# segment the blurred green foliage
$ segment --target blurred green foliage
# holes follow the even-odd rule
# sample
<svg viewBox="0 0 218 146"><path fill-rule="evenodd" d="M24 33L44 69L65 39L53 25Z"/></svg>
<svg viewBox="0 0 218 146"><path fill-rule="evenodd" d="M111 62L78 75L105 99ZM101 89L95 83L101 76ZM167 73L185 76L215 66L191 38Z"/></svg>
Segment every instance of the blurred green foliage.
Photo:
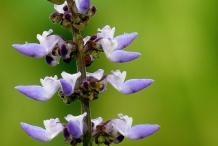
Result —
<svg viewBox="0 0 218 146"><path fill-rule="evenodd" d="M92 0L91 3L97 6L98 10L96 16L92 18L87 28L82 32L83 36L91 35L97 32L97 28L101 28L108 24L112 27L116 27L116 35L133 32L139 32L137 39L125 50L141 52L142 56L134 61L128 63L118 64L111 63L105 58L104 54L89 67L86 71L93 72L99 68L103 68L107 74L112 70L120 69L122 71L127 71L127 79L134 78L151 78L156 81L149 87L141 92L130 95L123 95L108 85L108 90L97 100L91 103L93 119L101 115L105 120L117 117L118 112L134 117L133 125L143 123L158 123L161 127L160 131L149 137L138 141L131 141L126 139L119 146L130 146L134 145L141 146L218 146L218 115L218 92L217 88L218 60L218 14L217 12L218 0L185 0L181 1L171 0L140 0L136 1L130 0L121 1L113 0ZM80 104L77 102L65 106L57 94L50 100L42 103L29 99L16 91L14 87L18 85L29 85L36 84L40 85L39 79L48 76L60 75L63 70L74 73L76 71L75 62L68 64L62 62L56 67L50 67L45 63L44 59L35 59L22 55L10 46L15 43L22 44L26 41L31 42L38 42L36 38L36 34L40 34L45 30L52 28L55 34L63 35L66 39L71 39L71 34L67 31L57 25L53 25L48 18L49 14L54 11L52 4L44 0L37 0L33 1L25 0L20 1L1 1L0 46L1 50L0 65L0 93L1 97L0 108L0 123L1 127L0 134L0 145L5 146L23 145L24 146L66 146L61 134L49 143L42 143L34 140L27 136L22 130L18 124L22 121L34 125L43 126L42 120L59 117L65 123L64 117L68 114L72 114L76 115L80 114Z"/></svg>

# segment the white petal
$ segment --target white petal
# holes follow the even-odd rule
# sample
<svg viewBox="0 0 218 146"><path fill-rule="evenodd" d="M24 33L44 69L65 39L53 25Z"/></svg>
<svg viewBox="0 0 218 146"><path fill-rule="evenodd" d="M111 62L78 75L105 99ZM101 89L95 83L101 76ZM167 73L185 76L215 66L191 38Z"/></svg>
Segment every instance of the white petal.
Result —
<svg viewBox="0 0 218 146"><path fill-rule="evenodd" d="M111 83L113 87L117 89L119 92L121 88L121 87L124 82L126 76L126 72L125 71L122 73L118 70L114 71L116 72L112 71L112 74L107 76L107 80Z"/></svg>
<svg viewBox="0 0 218 146"><path fill-rule="evenodd" d="M67 5L67 1L64 1L66 2L60 5L58 5L54 4L54 9L58 12L63 14L65 11L64 12L63 7Z"/></svg>
<svg viewBox="0 0 218 146"><path fill-rule="evenodd" d="M91 73L87 72L86 74L88 78L89 77L91 76L99 80L103 77L104 71L105 70L100 69L96 71L97 72Z"/></svg>
<svg viewBox="0 0 218 146"><path fill-rule="evenodd" d="M110 58L110 54L116 49L118 44L116 40L104 39L102 39L98 42L101 44L102 48L103 49L105 54L107 57L108 58Z"/></svg>
<svg viewBox="0 0 218 146"><path fill-rule="evenodd" d="M104 120L100 117L99 117L95 119L93 119L90 121L94 124L93 129L92 135L96 134L97 130L96 132L96 126L97 126Z"/></svg>
<svg viewBox="0 0 218 146"><path fill-rule="evenodd" d="M73 91L77 80L81 75L81 73L79 72L74 74L70 74L65 72L62 72L61 75L63 78L64 79L70 83L72 87L72 89Z"/></svg>
<svg viewBox="0 0 218 146"><path fill-rule="evenodd" d="M102 29L98 28L98 32L99 31L101 32L97 34L98 38L102 37L106 39L108 38L109 39L113 39L115 31L115 27L114 27L111 29L109 25L107 25Z"/></svg>
<svg viewBox="0 0 218 146"><path fill-rule="evenodd" d="M60 133L63 129L63 127L58 118L54 119L46 120L44 120L44 125L46 129L46 130L50 135L51 139L52 139Z"/></svg>
<svg viewBox="0 0 218 146"><path fill-rule="evenodd" d="M40 79L40 81L44 89L48 95L48 97L52 97L56 92L59 88L60 86L60 82L61 81L57 80L57 76L53 76L55 77L45 77L44 79Z"/></svg>

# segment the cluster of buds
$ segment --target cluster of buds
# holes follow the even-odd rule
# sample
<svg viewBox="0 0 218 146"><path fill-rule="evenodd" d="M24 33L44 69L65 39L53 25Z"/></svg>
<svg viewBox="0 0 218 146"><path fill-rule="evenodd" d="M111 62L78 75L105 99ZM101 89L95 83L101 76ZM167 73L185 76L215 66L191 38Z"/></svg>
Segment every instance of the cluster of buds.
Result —
<svg viewBox="0 0 218 146"><path fill-rule="evenodd" d="M85 27L88 23L90 17L95 15L97 9L95 6L91 6L89 0L79 0L75 1L70 2L72 3L67 3L67 1L63 1L56 3L57 2L52 2L54 3L54 7L56 11L51 14L49 18L54 23L60 23L61 26L73 32L73 27L79 30L81 30L85 28Z"/></svg>
<svg viewBox="0 0 218 146"><path fill-rule="evenodd" d="M60 78L57 76L40 79L42 86L37 85L23 86L24 85L15 87L19 92L32 99L39 101L47 101L57 92L65 104L69 104L76 100L80 100L82 105L82 114L78 116L68 115L65 118L69 123L61 123L59 119L44 120L45 129L22 122L21 127L30 137L43 142L49 141L62 132L66 143L67 142L74 146L82 142L84 146L87 146L94 142L99 145L102 144L109 145L112 143L118 144L125 138L132 140L137 140L149 136L159 130L160 126L156 124L140 124L132 127L132 118L118 113L119 119L113 119L105 121L100 117L93 119L91 117L89 102L98 99L100 94L105 93L108 82L122 94L131 94L142 90L150 85L154 81L151 79L132 79L125 81L126 75L126 71L121 72L120 70L112 71L112 74L104 74L104 70L100 69L93 73L86 72L86 67L90 66L93 61L98 58L100 52L104 52L107 58L112 62L119 63L128 62L138 58L141 54L137 52L124 51L123 49L129 45L137 36L137 32L127 33L114 37L115 29L107 25L101 29L100 28L96 34L82 38L80 32L88 23L89 18L94 15L97 10L95 6L91 6L89 0L47 0L53 3L57 12L51 13L50 18L53 23L59 23L73 33L73 40L65 40L64 37L57 35L51 35L53 30L44 31L41 36L39 33L37 36L39 43L14 44L13 46L16 50L25 55L30 57L37 58L45 57L46 62L51 66L55 66L59 63L61 56L64 62L68 63L75 58L77 62L78 73L71 74L63 71Z"/></svg>

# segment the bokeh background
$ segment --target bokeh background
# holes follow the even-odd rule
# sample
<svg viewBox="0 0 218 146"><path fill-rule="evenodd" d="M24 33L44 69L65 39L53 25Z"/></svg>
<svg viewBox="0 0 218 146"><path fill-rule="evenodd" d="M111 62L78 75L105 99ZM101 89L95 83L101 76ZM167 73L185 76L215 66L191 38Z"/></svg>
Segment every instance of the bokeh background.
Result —
<svg viewBox="0 0 218 146"><path fill-rule="evenodd" d="M185 0L181 1L177 0L127 0L123 1L111 0L92 0L91 3L97 6L98 10L96 16L91 19L87 28L82 32L83 36L91 35L97 32L97 28L103 28L106 24L116 28L115 36L125 33L136 32L140 33L134 41L126 50L141 52L142 56L132 62L120 64L111 63L106 59L104 54L101 54L100 59L95 61L86 71L92 72L100 68L104 69L105 73L109 73L113 70L119 69L122 71L127 71L127 79L134 78L151 78L155 80L153 84L141 92L129 95L123 95L108 85L107 91L101 95L99 99L91 103L93 119L102 115L104 120L116 118L118 113L122 113L134 117L133 125L143 123L156 123L160 125L161 129L153 135L144 139L136 141L132 141L125 139L119 146L130 146L134 145L141 146L218 146L218 84L218 15L217 10L218 4L218 0ZM52 4L44 0L38 0L6 1L1 0L0 47L1 51L0 56L0 96L1 100L0 105L0 145L5 146L65 146L70 144L65 144L61 134L49 143L43 143L33 140L24 133L18 124L22 121L34 125L43 126L42 120L59 117L65 123L64 117L68 114L72 114L76 115L80 114L80 103L76 102L65 106L57 94L47 102L37 102L26 97L15 90L14 87L18 85L40 85L39 79L48 76L60 75L63 70L69 72L75 73L75 61L68 65L62 62L56 67L50 67L45 63L44 59L36 59L24 56L11 47L15 43L22 44L26 42L38 42L36 38L36 34L40 34L45 30L52 28L55 34L63 35L67 39L71 39L71 34L66 30L57 25L53 25L48 18L49 14L54 11Z"/></svg>

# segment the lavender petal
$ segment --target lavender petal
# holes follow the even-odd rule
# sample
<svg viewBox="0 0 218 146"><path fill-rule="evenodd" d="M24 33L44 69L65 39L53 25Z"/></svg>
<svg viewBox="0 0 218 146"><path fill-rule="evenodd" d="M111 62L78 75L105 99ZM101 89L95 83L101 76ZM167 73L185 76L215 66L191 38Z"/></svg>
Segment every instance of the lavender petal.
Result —
<svg viewBox="0 0 218 146"><path fill-rule="evenodd" d="M27 96L28 97L29 97L35 100L41 101L45 101L51 98L52 97L49 97L43 87L39 86L34 86L35 85L31 86L18 86L14 88L19 91L21 93Z"/></svg>
<svg viewBox="0 0 218 146"><path fill-rule="evenodd" d="M121 93L125 94L129 94L137 92L145 88L151 84L154 80L150 79L130 79L132 80L128 80L122 84L120 91Z"/></svg>
<svg viewBox="0 0 218 146"><path fill-rule="evenodd" d="M47 142L51 140L50 136L46 131L46 130L40 127L35 126L27 124L28 123L20 123L21 126L24 131L31 137L35 139L43 142Z"/></svg>
<svg viewBox="0 0 218 146"><path fill-rule="evenodd" d="M75 138L80 138L82 134L82 132L80 128L77 124L77 123L71 120L68 122L68 129L71 135Z"/></svg>
<svg viewBox="0 0 218 146"><path fill-rule="evenodd" d="M128 34L126 33L122 35L120 35L114 38L118 43L118 45L116 49L116 50L120 50L126 47L137 37L138 33L136 32L135 32Z"/></svg>
<svg viewBox="0 0 218 146"><path fill-rule="evenodd" d="M156 124L150 125L152 124L139 124L141 125L136 125L129 129L127 133L127 136L126 137L132 140L136 140L141 139L147 137L151 135L160 129L160 126Z"/></svg>
<svg viewBox="0 0 218 146"><path fill-rule="evenodd" d="M74 92L70 83L67 81L63 79L60 79L61 87L62 85L62 90L65 95L69 96Z"/></svg>
<svg viewBox="0 0 218 146"><path fill-rule="evenodd" d="M129 52L121 50L116 50L114 51L110 54L109 59L110 61L118 63L127 62L131 61L139 57L141 54L137 52Z"/></svg>
<svg viewBox="0 0 218 146"><path fill-rule="evenodd" d="M12 45L16 50L25 55L31 57L38 58L45 57L43 56L47 55L47 51L46 50L42 45L35 43L28 43L24 44L21 44L23 45L17 44Z"/></svg>

